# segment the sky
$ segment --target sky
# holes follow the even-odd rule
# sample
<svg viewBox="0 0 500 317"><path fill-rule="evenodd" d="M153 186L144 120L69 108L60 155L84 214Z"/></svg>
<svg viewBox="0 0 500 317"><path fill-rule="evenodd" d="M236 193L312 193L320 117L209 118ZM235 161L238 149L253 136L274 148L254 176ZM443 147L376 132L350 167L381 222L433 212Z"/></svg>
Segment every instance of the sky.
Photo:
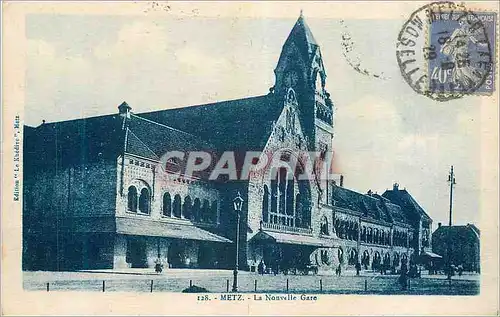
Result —
<svg viewBox="0 0 500 317"><path fill-rule="evenodd" d="M25 123L37 127L44 119L48 122L114 113L121 102L126 101L136 113L267 94L274 83L274 71L282 46L298 16L294 18L258 18L150 16L86 15L65 15L57 14L29 15L26 20L27 49ZM451 165L455 167L457 185L454 191L454 224L479 223L481 169L480 142L482 96L469 96L446 102L437 102L415 93L402 77L396 62L395 42L405 17L390 20L372 19L346 19L342 24L339 19L309 18L305 12L305 18L320 46L327 74L326 87L335 105L335 135L333 144L344 179L344 186L362 192L372 191L382 193L396 182L408 190L433 219L435 229L438 222L448 223L449 201L448 173ZM378 79L355 72L342 54L341 33L347 29L354 43L352 55L358 57L363 67L374 73L383 73L387 79Z"/></svg>

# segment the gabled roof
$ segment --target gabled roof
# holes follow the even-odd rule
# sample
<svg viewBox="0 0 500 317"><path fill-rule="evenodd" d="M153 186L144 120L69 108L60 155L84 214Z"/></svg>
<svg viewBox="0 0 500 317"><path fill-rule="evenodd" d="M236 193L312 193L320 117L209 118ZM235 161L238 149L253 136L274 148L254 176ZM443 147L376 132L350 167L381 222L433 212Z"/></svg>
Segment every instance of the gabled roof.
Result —
<svg viewBox="0 0 500 317"><path fill-rule="evenodd" d="M67 166L108 159L116 159L123 151L125 146L128 153L156 160L168 151L210 151L215 153L226 150L242 151L263 149L272 131L272 123L277 120L283 108L283 103L276 102L273 94L203 105L137 114L132 113L124 124L124 118L118 114L101 116L43 124L37 127L25 126L24 141L24 155L27 168L44 166L53 168L57 164ZM127 130L127 141L125 145L125 130Z"/></svg>
<svg viewBox="0 0 500 317"><path fill-rule="evenodd" d="M406 189L401 190L395 186L392 190L387 190L381 195L388 199L393 203L399 205L405 212L408 217L413 218L417 215L423 218L428 221L433 221L429 216L424 210L406 190Z"/></svg>
<svg viewBox="0 0 500 317"><path fill-rule="evenodd" d="M456 240L461 238L474 237L479 239L480 235L480 231L475 225L471 224L465 225L446 226L442 225L432 233L433 237L443 237L450 238Z"/></svg>
<svg viewBox="0 0 500 317"><path fill-rule="evenodd" d="M222 151L227 150L262 150L266 143L272 131L272 122L277 120L284 106L282 102L278 102L273 94L195 106L142 113L137 115L143 118L148 119L200 137L214 146L216 150Z"/></svg>
<svg viewBox="0 0 500 317"><path fill-rule="evenodd" d="M355 211L362 213L365 217L391 223L395 221L401 223L410 224L409 220L399 206L373 195L367 195L339 186L333 186L332 197L335 202L335 206Z"/></svg>
<svg viewBox="0 0 500 317"><path fill-rule="evenodd" d="M123 149L124 143L124 134L122 128L123 118L116 114L73 120L50 123L45 123L37 127L24 126L24 150L25 168L29 169L32 168L45 167L54 168L58 166L77 165L112 159L116 159Z"/></svg>
<svg viewBox="0 0 500 317"><path fill-rule="evenodd" d="M151 121L131 113L130 119L127 122L127 128L128 130L126 152L155 160L159 160L162 155L169 151L198 151L210 149L214 147L199 137L162 124Z"/></svg>

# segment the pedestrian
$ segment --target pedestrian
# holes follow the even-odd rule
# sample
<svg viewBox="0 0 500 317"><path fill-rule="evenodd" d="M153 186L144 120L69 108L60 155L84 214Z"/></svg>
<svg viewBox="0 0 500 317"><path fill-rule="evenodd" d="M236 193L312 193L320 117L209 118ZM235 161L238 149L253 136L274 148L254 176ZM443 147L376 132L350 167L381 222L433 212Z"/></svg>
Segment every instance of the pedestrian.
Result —
<svg viewBox="0 0 500 317"><path fill-rule="evenodd" d="M336 270L336 274L339 276L341 276L341 270L342 272L341 264L339 264Z"/></svg>
<svg viewBox="0 0 500 317"><path fill-rule="evenodd" d="M258 273L261 275L265 274L264 273L264 264L262 260L263 259L261 259L258 265Z"/></svg>
<svg viewBox="0 0 500 317"><path fill-rule="evenodd" d="M459 277L460 276L462 276L463 270L463 266L461 263L460 265L458 265L457 269Z"/></svg>
<svg viewBox="0 0 500 317"><path fill-rule="evenodd" d="M406 265L401 264L401 271L400 276L398 280L403 290L406 290L407 288L407 284L408 280L407 271Z"/></svg>
<svg viewBox="0 0 500 317"><path fill-rule="evenodd" d="M163 268L163 264L161 258L157 258L159 259L155 260L155 272L159 274L160 273L162 272Z"/></svg>
<svg viewBox="0 0 500 317"><path fill-rule="evenodd" d="M358 261L355 266L356 271L356 275L358 276L360 275L361 265L359 262L360 261Z"/></svg>

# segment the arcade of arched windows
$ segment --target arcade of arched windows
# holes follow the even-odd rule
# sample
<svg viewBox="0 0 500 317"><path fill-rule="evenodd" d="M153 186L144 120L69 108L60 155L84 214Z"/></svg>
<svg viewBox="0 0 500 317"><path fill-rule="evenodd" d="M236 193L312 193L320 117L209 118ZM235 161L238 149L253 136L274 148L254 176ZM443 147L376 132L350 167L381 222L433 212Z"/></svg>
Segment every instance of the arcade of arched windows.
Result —
<svg viewBox="0 0 500 317"><path fill-rule="evenodd" d="M188 219L194 222L211 223L217 223L218 219L218 205L217 201L210 202L206 199L192 198L188 195L182 198L178 193L174 197L168 192L163 193L162 210L162 215L165 217L169 217L181 219Z"/></svg>
<svg viewBox="0 0 500 317"><path fill-rule="evenodd" d="M310 228L311 224L311 212L310 191L305 181L296 181L292 173L285 168L280 168L276 174L271 170L271 179L270 186L264 184L262 203L262 221L265 223L278 224L293 227Z"/></svg>
<svg viewBox="0 0 500 317"><path fill-rule="evenodd" d="M361 230L361 234L360 234L362 243L363 242L370 243L381 245L387 245L387 246L391 245L391 236L390 231L389 229L385 230L386 229L373 228L365 226L362 226Z"/></svg>
<svg viewBox="0 0 500 317"><path fill-rule="evenodd" d="M336 232L338 237L342 239L353 240L357 240L358 238L359 229L358 227L358 223L352 220L348 220L336 218L334 225L335 232Z"/></svg>
<svg viewBox="0 0 500 317"><path fill-rule="evenodd" d="M149 188L143 185L142 188L138 188L135 184L128 187L127 198L127 209L129 212L138 213L149 215L151 207L151 193Z"/></svg>
<svg viewBox="0 0 500 317"><path fill-rule="evenodd" d="M395 230L393 234L393 238L394 246L408 247L408 235L407 233L403 231Z"/></svg>

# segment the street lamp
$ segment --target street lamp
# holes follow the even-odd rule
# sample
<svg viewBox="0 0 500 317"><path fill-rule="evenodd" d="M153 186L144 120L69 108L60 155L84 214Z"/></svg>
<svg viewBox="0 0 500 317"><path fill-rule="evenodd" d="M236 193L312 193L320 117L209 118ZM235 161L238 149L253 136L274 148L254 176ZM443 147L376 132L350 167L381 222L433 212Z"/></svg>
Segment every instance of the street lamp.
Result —
<svg viewBox="0 0 500 317"><path fill-rule="evenodd" d="M451 166L451 169L449 173L448 181L450 184L450 191L449 214L449 224L447 240L447 259L448 273L447 277L450 281L451 280L452 272L451 268L452 262L452 252L451 247L452 241L452 237L451 233L452 229L452 217L453 195L453 189L456 184L455 176L453 166Z"/></svg>
<svg viewBox="0 0 500 317"><path fill-rule="evenodd" d="M233 206L237 216L236 240L236 254L235 267L233 271L233 282L232 291L237 293L238 289L238 284L237 277L238 273L239 253L239 236L240 220L240 216L244 200L241 196L240 192L238 192L236 197L233 200Z"/></svg>

